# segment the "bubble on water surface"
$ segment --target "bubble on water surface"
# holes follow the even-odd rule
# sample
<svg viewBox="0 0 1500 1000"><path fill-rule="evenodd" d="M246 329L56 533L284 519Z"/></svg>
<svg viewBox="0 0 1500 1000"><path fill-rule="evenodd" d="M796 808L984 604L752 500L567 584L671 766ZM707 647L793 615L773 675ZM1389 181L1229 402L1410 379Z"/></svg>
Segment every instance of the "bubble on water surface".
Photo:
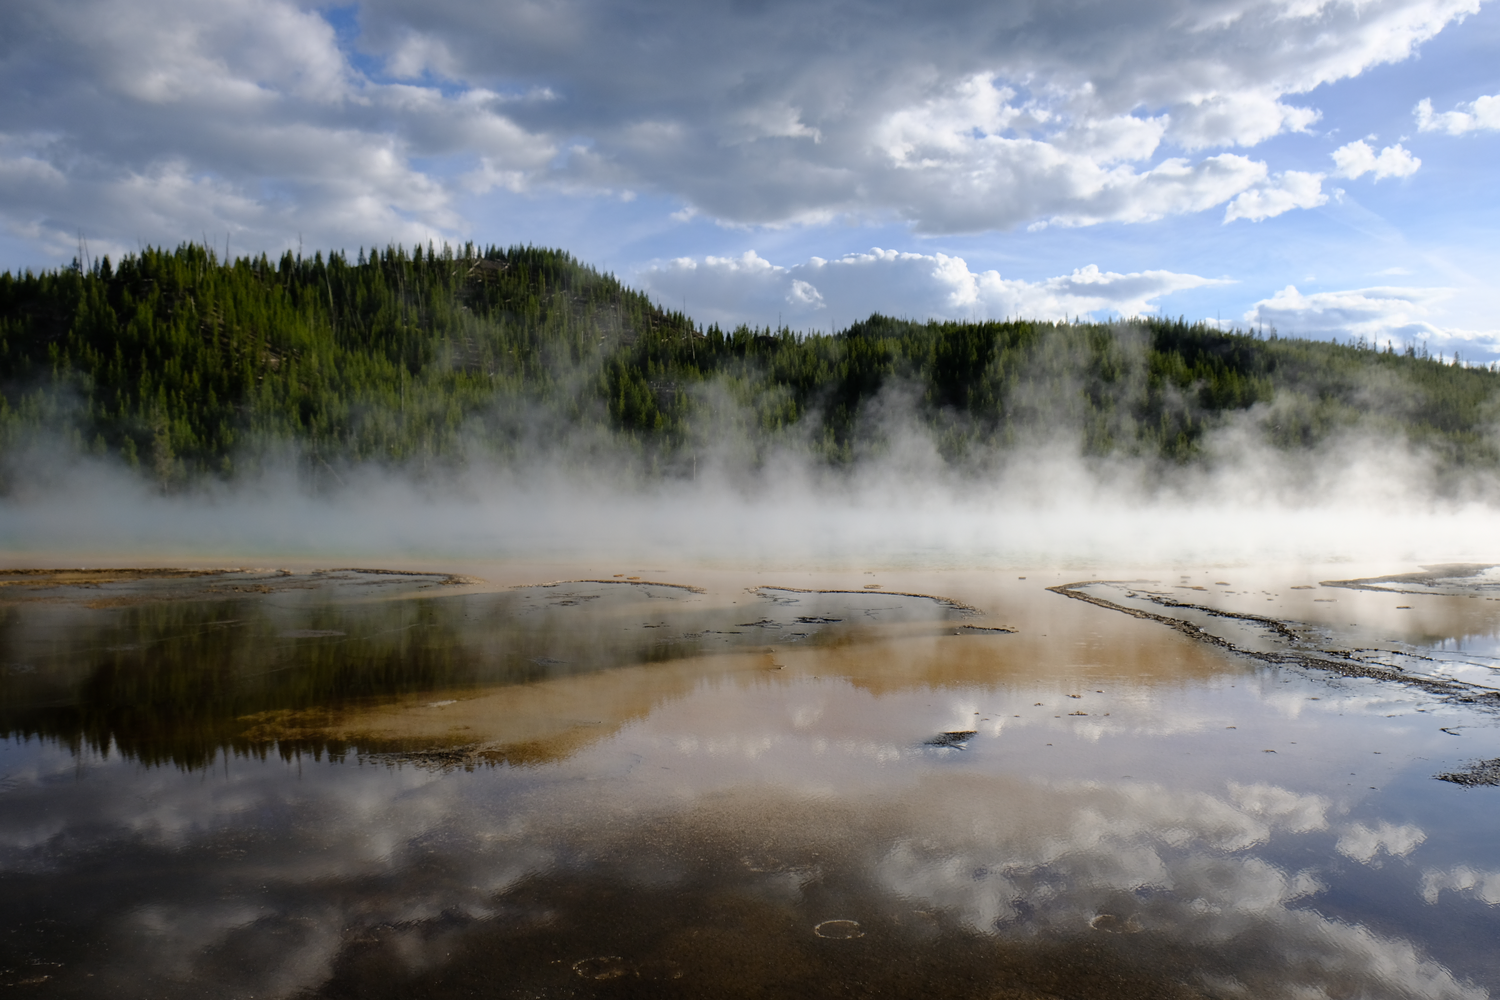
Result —
<svg viewBox="0 0 1500 1000"><path fill-rule="evenodd" d="M857 938L865 935L858 922L850 919L829 919L821 922L814 927L814 932L818 937L836 940L845 940Z"/></svg>

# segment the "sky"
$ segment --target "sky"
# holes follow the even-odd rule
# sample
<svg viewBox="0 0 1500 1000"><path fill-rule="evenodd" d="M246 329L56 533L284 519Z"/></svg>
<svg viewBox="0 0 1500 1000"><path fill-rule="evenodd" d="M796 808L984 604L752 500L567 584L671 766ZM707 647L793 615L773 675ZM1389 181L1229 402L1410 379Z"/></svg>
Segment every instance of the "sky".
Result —
<svg viewBox="0 0 1500 1000"><path fill-rule="evenodd" d="M558 246L703 322L838 329L875 311L914 318L1094 318L1157 314L1301 336L1412 345L1474 361L1500 360L1500 196L1500 3L1464 0L961 0L938 5L894 0L378 0L335 6L273 0L8 0L0 50L0 269L42 268L191 239L239 254L450 241Z"/></svg>

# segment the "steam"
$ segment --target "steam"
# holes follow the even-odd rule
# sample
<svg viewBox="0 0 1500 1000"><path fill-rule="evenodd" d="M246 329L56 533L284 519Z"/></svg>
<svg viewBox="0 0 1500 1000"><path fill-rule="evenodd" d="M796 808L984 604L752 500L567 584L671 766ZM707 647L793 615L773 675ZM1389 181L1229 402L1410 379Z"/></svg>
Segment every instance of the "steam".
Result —
<svg viewBox="0 0 1500 1000"><path fill-rule="evenodd" d="M860 411L852 464L835 468L812 457L814 427L798 424L774 436L758 435L730 385L702 386L694 435L665 466L626 441L569 429L537 413L501 456L492 442L474 438L464 463L337 466L288 450L263 460L256 474L171 493L118 463L89 456L57 436L10 455L10 494L0 501L0 539L13 565L124 561L244 560L643 560L793 566L904 566L1175 565L1219 563L1484 560L1500 547L1493 540L1495 477L1491 471L1457 472L1437 454L1357 425L1305 451L1279 449L1267 437L1287 400L1251 408L1206 436L1201 460L1181 466L1151 455L1085 456L1077 417L1042 385L1023 404L1037 408L1036 431L1027 439L955 455L945 452L945 426L920 419L913 387L892 385Z"/></svg>

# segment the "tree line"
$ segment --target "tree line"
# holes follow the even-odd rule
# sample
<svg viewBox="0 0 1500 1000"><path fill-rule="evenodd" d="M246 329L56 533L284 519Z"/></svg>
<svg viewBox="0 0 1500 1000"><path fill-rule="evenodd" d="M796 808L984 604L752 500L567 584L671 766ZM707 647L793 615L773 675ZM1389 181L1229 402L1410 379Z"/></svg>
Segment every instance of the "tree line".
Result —
<svg viewBox="0 0 1500 1000"><path fill-rule="evenodd" d="M249 474L277 455L293 454L310 475L330 476L361 462L433 470L560 449L623 455L649 475L688 475L699 450L726 436L742 443L752 464L778 448L796 448L837 469L881 449L894 412L925 426L945 459L960 468L1024 442L1063 435L1087 455L1128 455L1176 465L1204 459L1206 436L1239 414L1279 449L1308 448L1354 426L1430 449L1451 469L1500 465L1492 431L1500 373L1429 357L1423 350L1283 338L1158 317L1103 323L909 321L875 314L834 333L699 325L559 250L525 247L389 247L346 254L219 257L211 247L187 243L45 271L0 274L0 455L13 458L44 441L125 463L168 489Z"/></svg>

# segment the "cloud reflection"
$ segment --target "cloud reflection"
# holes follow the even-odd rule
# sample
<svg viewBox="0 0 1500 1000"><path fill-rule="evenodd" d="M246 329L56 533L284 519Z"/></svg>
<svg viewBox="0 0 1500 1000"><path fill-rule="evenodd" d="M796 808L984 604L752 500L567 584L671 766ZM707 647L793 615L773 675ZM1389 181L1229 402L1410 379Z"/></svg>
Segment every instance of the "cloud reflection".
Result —
<svg viewBox="0 0 1500 1000"><path fill-rule="evenodd" d="M1330 837L1331 799L1273 783L1227 784L1218 792L1176 790L1156 783L1047 780L937 769L888 781L878 802L856 787L839 796L838 767L803 758L804 782L821 796L807 801L795 783L772 790L739 788L726 798L712 768L673 783L621 779L704 751L703 746L665 749L653 759L602 746L543 775L511 767L470 774L377 766L232 761L213 778L96 760L81 768L66 752L42 751L26 779L11 786L0 829L3 869L73 872L103 851L152 858L159 881L126 871L124 894L104 902L118 947L90 971L124 992L214 983L222 995L290 996L329 981L347 950L376 934L412 973L442 964L458 938L546 925L565 935L575 915L559 897L542 916L516 892L537 879L577 876L679 894L722 864L739 869L749 891L796 913L830 883L854 886L849 907L857 916L917 909L950 926L1025 948L1078 935L1139 934L1140 947L1217 958L1234 980L1252 991L1313 996L1351 989L1371 995L1483 997L1407 942L1320 915L1312 904L1330 876L1316 868L1293 870L1273 859L1293 837ZM1423 841L1415 826L1352 824L1339 833L1338 850L1367 862L1380 850L1401 858ZM1424 875L1421 893L1431 903L1446 889L1500 898L1500 876L1461 868ZM818 863L782 862L746 848L764 834L786 860L816 855ZM29 818L40 806L58 819L42 840ZM807 823L809 803L823 802L821 823ZM892 765L854 752L867 771Z"/></svg>

